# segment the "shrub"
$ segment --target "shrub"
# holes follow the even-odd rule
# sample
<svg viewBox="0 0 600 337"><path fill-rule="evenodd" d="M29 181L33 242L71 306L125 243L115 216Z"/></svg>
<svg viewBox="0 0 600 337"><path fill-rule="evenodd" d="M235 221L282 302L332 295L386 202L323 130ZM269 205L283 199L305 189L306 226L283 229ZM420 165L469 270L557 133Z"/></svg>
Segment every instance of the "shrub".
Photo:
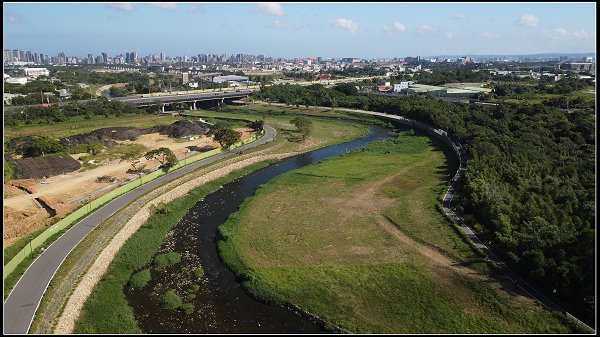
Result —
<svg viewBox="0 0 600 337"><path fill-rule="evenodd" d="M162 268L176 264L180 262L181 260L181 254L180 254L176 252L169 252L171 253L161 254L155 257L154 262L155 267L158 268Z"/></svg>
<svg viewBox="0 0 600 337"><path fill-rule="evenodd" d="M185 314L189 315L193 313L195 308L194 309L194 305L190 303L186 303L181 306L181 307Z"/></svg>
<svg viewBox="0 0 600 337"><path fill-rule="evenodd" d="M204 271L202 267L199 267L194 270L194 274L199 278L203 276L204 275Z"/></svg>
<svg viewBox="0 0 600 337"><path fill-rule="evenodd" d="M201 287L197 284L192 284L190 287L189 292L193 292L193 293L197 292L200 288Z"/></svg>
<svg viewBox="0 0 600 337"><path fill-rule="evenodd" d="M139 272L138 272L131 277L129 282L132 287L135 288L139 289L145 287L151 279L150 269L145 269Z"/></svg>
<svg viewBox="0 0 600 337"><path fill-rule="evenodd" d="M182 301L180 297L173 291L172 290L168 290L161 296L160 301L161 303L164 308L170 310L174 310L182 306Z"/></svg>
<svg viewBox="0 0 600 337"><path fill-rule="evenodd" d="M159 202L159 203L155 205L151 205L150 208L151 213L156 214L167 214L171 211L167 204L163 202Z"/></svg>

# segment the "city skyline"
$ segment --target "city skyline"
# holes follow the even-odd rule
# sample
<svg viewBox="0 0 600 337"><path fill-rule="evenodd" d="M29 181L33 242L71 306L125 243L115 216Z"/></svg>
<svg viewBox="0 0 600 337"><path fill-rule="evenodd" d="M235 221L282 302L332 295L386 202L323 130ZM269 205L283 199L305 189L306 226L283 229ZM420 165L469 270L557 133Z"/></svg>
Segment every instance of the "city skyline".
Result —
<svg viewBox="0 0 600 337"><path fill-rule="evenodd" d="M36 50L53 55L63 52L70 55L99 55L104 52L113 55L134 51L141 55L165 53L172 55L196 55L200 53L229 54L262 54L276 58L309 57L339 58L343 57L388 58L416 55L430 56L441 55L524 55L546 53L586 53L595 51L595 3L565 4L466 4L428 3L422 4L382 3L373 4L357 3L344 4L270 3L178 3L112 3L76 4L4 3L4 49ZM89 22L105 23L89 26ZM49 24L54 29L45 29Z"/></svg>

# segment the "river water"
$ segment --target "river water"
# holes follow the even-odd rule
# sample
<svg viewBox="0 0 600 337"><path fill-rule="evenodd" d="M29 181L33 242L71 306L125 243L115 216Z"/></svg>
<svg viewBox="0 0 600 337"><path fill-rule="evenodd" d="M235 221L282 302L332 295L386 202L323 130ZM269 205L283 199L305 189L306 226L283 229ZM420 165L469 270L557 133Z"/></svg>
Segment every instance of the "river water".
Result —
<svg viewBox="0 0 600 337"><path fill-rule="evenodd" d="M219 256L217 245L218 227L225 222L229 215L237 210L244 199L253 195L259 186L284 173L364 146L376 140L388 139L390 130L379 126L370 126L370 134L360 139L291 157L242 177L224 186L195 204L168 235L159 253L173 251L182 253L182 263L160 270L152 270L152 279L148 285L140 290L133 290L127 287L125 293L143 332L150 333L327 333L323 326L287 308L263 303L250 296L242 287L231 270L224 266ZM174 289L181 296L192 283L199 283L200 287L193 299L182 297L184 302L192 303L195 307L195 312L189 316L180 311L169 311L162 308L158 302L148 295L153 291L160 294L169 289ZM195 268L201 265L206 273L200 280L182 276L192 274L182 268Z"/></svg>

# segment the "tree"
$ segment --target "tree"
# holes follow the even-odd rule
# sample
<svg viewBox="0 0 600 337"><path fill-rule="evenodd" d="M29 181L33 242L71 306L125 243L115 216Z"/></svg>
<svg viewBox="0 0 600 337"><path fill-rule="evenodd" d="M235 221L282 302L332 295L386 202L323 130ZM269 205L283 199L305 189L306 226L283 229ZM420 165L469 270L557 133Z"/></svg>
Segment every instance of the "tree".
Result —
<svg viewBox="0 0 600 337"><path fill-rule="evenodd" d="M177 164L178 161L175 155L170 148L162 147L157 149L149 151L144 155L147 160L157 159L160 163L163 170L167 170Z"/></svg>
<svg viewBox="0 0 600 337"><path fill-rule="evenodd" d="M89 144L87 144L86 148L87 152L91 153L92 155L96 155L101 152L103 147L102 143L98 142L93 142Z"/></svg>
<svg viewBox="0 0 600 337"><path fill-rule="evenodd" d="M302 134L303 138L303 140L307 137L309 136L312 131L313 126L311 121L308 119L304 117L297 117L289 121L298 129L298 131Z"/></svg>
<svg viewBox="0 0 600 337"><path fill-rule="evenodd" d="M258 132L263 129L264 123L264 119L260 120L258 120L251 122L248 123L248 126L250 129L251 127L254 132Z"/></svg>
<svg viewBox="0 0 600 337"><path fill-rule="evenodd" d="M350 83L343 83L336 85L334 88L334 90L338 91L346 95L355 95L357 94L357 90L355 85Z"/></svg>
<svg viewBox="0 0 600 337"><path fill-rule="evenodd" d="M241 140L241 133L232 129L228 128L224 128L226 129L221 129L217 131L214 135L214 139L220 143L223 148L228 148L230 147Z"/></svg>
<svg viewBox="0 0 600 337"><path fill-rule="evenodd" d="M120 157L121 162L122 161L128 161L133 168L134 172L138 174L143 170L146 164L141 162L141 157L143 156L141 152L128 152L124 154Z"/></svg>
<svg viewBox="0 0 600 337"><path fill-rule="evenodd" d="M57 140L42 136L35 139L32 145L26 147L23 151L23 157L34 157L43 156L46 154L56 153L64 151L63 145Z"/></svg>

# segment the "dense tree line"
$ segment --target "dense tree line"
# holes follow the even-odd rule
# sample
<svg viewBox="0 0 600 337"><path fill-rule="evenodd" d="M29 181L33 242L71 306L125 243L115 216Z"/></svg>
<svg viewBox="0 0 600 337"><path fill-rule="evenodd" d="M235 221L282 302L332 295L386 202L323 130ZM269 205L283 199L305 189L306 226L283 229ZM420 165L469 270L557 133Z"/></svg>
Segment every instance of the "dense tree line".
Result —
<svg viewBox="0 0 600 337"><path fill-rule="evenodd" d="M105 98L101 97L96 101L88 104L73 102L60 107L54 105L47 107L28 107L19 112L5 114L4 119L5 125L9 126L28 125L33 123L42 124L51 124L64 121L68 118L78 116L82 116L85 118L90 118L94 115L102 115L106 117L110 115L118 116L128 114L132 114L149 113L153 112L151 107L144 109L138 109L131 105L115 101L109 101Z"/></svg>
<svg viewBox="0 0 600 337"><path fill-rule="evenodd" d="M31 81L23 85L19 84L4 83L4 92L8 93L17 94L36 94L39 96L41 92L48 92L57 93L58 89L66 88L58 82L54 82L47 80L43 80L40 79Z"/></svg>
<svg viewBox="0 0 600 337"><path fill-rule="evenodd" d="M68 67L63 68L56 68L51 71L51 76L58 78L62 82L74 85L78 83L97 84L105 85L103 84L128 83L134 81L143 81L148 82L148 75L137 72L99 72L84 68L80 69Z"/></svg>
<svg viewBox="0 0 600 337"><path fill-rule="evenodd" d="M415 81L421 84L432 85L439 85L447 83L468 82L484 82L490 80L491 77L488 71L475 71L465 68L458 68L454 69L436 70L432 72L427 72L423 71L416 73L412 76L405 74L400 75L393 78L395 80L408 80Z"/></svg>
<svg viewBox="0 0 600 337"><path fill-rule="evenodd" d="M386 74L387 70L385 69L376 69L372 67L347 67L341 70L333 69L328 72L336 77L352 77L373 76L382 76Z"/></svg>
<svg viewBox="0 0 600 337"><path fill-rule="evenodd" d="M319 85L305 87L285 85L262 88L252 96L262 100L297 105L314 105L365 109L400 115L429 123L448 131L468 149L468 169L464 185L457 202L461 214L483 237L492 242L491 246L525 276L550 292L557 290L556 295L577 307L591 309L594 298L595 212L594 196L595 180L594 160L595 142L594 115L580 111L568 114L546 105L494 106L458 105L430 98L345 95L343 90L327 89Z"/></svg>

